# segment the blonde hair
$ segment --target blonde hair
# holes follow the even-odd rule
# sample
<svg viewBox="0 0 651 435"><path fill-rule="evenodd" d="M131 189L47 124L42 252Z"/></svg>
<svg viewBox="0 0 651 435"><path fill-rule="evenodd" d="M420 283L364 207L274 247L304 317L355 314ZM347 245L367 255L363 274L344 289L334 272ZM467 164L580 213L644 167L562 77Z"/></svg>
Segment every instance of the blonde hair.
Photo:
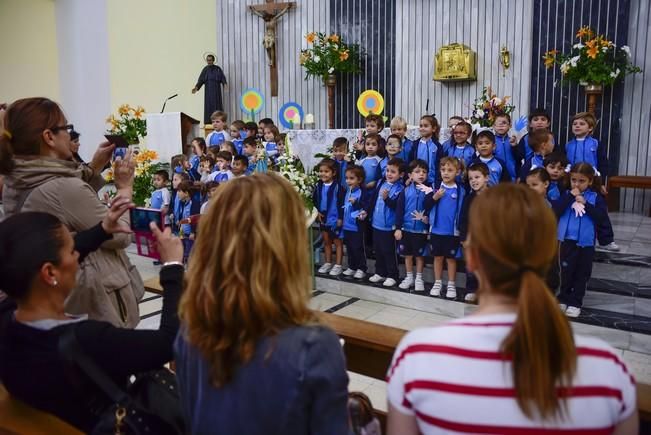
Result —
<svg viewBox="0 0 651 435"><path fill-rule="evenodd" d="M407 127L407 121L403 118L399 116L395 116L390 122L390 127L391 129L396 128L402 128L406 129Z"/></svg>
<svg viewBox="0 0 651 435"><path fill-rule="evenodd" d="M256 174L249 177L237 178L226 183L217 190L214 203L228 205L223 207L211 207L200 221L199 233L208 237L199 237L194 246L188 274L188 284L179 304L179 316L185 324L185 338L200 351L209 364L212 384L219 388L234 378L237 368L251 359L261 338L274 335L286 328L315 322L315 317L307 305L311 289L305 210L302 200L291 185L281 176L270 174Z"/></svg>
<svg viewBox="0 0 651 435"><path fill-rule="evenodd" d="M556 229L556 220L552 211L545 203L542 197L522 184L503 183L489 189L474 201L470 211L469 239L468 248L477 260L480 279L479 298L484 291L513 298L517 304L517 318L510 332L501 345L501 353L512 362L512 374L518 406L529 419L536 415L546 418L562 415L566 405L565 398L558 396L557 388L570 387L576 368L576 351L573 337L569 324L545 282L545 275L557 252Z"/></svg>
<svg viewBox="0 0 651 435"><path fill-rule="evenodd" d="M575 114L572 118L572 122L573 122L578 119L582 119L590 126L593 130L596 126L597 121L595 116L592 113L588 112L580 112Z"/></svg>

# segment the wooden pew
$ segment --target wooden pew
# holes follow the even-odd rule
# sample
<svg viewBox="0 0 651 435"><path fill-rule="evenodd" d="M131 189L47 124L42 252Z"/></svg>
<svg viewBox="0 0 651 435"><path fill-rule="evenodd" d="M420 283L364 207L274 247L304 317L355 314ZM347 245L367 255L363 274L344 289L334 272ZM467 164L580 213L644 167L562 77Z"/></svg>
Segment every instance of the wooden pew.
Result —
<svg viewBox="0 0 651 435"><path fill-rule="evenodd" d="M400 340L408 331L361 320L354 319L323 312L317 312L319 318L336 332L345 342L344 349L349 371L381 380L385 380L386 374L392 359L393 354ZM637 383L637 391L638 409L641 421L651 425L651 385ZM158 277L145 281L145 290L152 292L162 294L162 290ZM385 420L385 413L375 410L383 424Z"/></svg>
<svg viewBox="0 0 651 435"><path fill-rule="evenodd" d="M619 211L620 203L620 189L623 188L651 189L651 176L610 176L607 181L607 188L608 192L607 199L608 211ZM648 215L651 216L651 208Z"/></svg>

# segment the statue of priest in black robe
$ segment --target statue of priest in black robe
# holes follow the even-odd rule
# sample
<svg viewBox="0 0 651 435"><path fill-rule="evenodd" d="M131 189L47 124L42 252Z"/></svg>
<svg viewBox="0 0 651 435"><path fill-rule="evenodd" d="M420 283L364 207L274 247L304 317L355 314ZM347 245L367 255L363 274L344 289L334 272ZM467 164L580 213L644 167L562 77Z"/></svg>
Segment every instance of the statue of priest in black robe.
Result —
<svg viewBox="0 0 651 435"><path fill-rule="evenodd" d="M191 90L194 95L201 87L205 85L204 98L204 124L211 124L210 116L215 110L223 111L222 84L226 87L227 83L223 70L218 66L214 64L215 58L212 54L205 57L207 64L203 69L194 88Z"/></svg>

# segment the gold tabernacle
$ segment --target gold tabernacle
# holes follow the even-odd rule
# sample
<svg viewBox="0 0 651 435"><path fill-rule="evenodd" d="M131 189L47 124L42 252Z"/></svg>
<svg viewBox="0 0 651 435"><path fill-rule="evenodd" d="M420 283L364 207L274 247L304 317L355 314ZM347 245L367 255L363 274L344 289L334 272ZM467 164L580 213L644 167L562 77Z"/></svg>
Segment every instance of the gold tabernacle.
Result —
<svg viewBox="0 0 651 435"><path fill-rule="evenodd" d="M434 75L433 80L438 81L465 81L476 80L476 53L466 46L458 43L454 43L449 45L441 47L435 55Z"/></svg>

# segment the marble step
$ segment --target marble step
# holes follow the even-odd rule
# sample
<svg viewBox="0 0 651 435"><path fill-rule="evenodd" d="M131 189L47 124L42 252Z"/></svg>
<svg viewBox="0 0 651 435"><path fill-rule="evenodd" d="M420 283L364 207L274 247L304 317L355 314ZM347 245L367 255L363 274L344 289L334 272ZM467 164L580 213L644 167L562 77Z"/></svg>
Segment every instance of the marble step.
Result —
<svg viewBox="0 0 651 435"><path fill-rule="evenodd" d="M651 336L651 306L643 303L651 301L646 299L626 300L622 296L614 295L608 295L615 299L609 300L600 297L600 293L588 292L584 300L584 305L580 317L571 321L611 329L622 330ZM334 288L339 294L364 299L363 292L360 297L359 291L366 291L373 290L371 294L377 294L378 290L382 294L394 297L400 302L400 295L408 295L417 297L417 300L426 306L434 301L437 307L443 304L444 312L433 311L434 313L455 317L459 317L472 311L476 305L463 302L465 295L465 289L462 285L457 287L457 299L449 300L442 297L433 297L428 295L432 284L431 280L425 279L426 292L416 293L412 289L407 292L396 287L386 288L381 285L371 283L367 280L357 280L343 276L333 277L316 273L317 290L329 292ZM417 305L408 307L418 309ZM379 300L378 302L391 303ZM349 292L350 288L355 291ZM445 286L443 292L445 295Z"/></svg>

